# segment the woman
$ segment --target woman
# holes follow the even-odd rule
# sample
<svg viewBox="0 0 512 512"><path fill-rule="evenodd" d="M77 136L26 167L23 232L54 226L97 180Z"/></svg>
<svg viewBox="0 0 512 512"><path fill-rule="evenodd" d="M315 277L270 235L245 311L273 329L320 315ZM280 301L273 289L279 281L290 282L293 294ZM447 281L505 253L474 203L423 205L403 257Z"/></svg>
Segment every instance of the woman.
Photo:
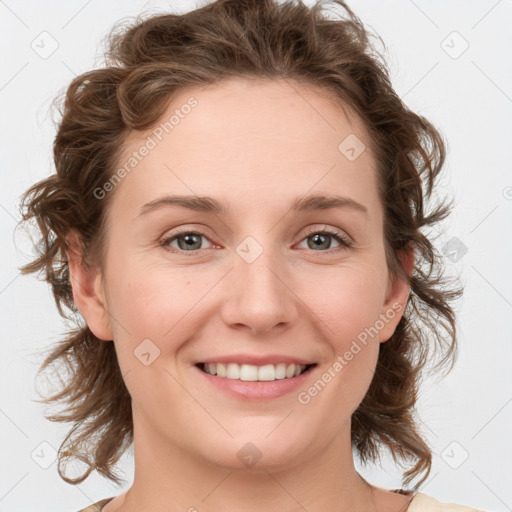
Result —
<svg viewBox="0 0 512 512"><path fill-rule="evenodd" d="M447 217L449 206L425 209L446 156L442 137L428 121L408 110L392 89L386 69L372 52L364 26L342 1L347 17L333 20L318 6L257 0L220 0L183 15L156 15L112 36L107 66L78 76L69 86L54 149L56 174L30 188L23 199L25 221L36 218L42 235L42 255L22 269L26 273L44 269L62 314L65 306L85 319L47 358L41 369L64 362L71 372L61 391L46 401L64 400L70 407L51 419L74 423L59 452L59 475L69 483L80 483L94 470L119 483L113 467L133 440L135 463L134 483L126 493L96 503L84 511L127 512L150 510L229 511L233 510L426 511L470 511L468 507L444 504L417 490L430 473L431 451L419 433L413 413L422 368L433 357L428 346L437 345L442 355L439 366L453 362L455 351L455 318L449 302L461 292L447 288L438 273L440 262L423 229ZM404 473L404 489L389 490L371 485L354 468L353 448L362 461L375 461L383 448L413 466ZM67 460L85 461L88 471L73 480L64 474Z"/></svg>

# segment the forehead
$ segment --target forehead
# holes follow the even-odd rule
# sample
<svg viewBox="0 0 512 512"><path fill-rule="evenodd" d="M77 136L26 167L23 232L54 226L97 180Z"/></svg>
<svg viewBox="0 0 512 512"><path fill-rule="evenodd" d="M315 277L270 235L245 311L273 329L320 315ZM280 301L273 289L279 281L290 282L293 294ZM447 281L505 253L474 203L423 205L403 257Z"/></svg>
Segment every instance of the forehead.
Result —
<svg viewBox="0 0 512 512"><path fill-rule="evenodd" d="M174 95L166 110L152 128L143 132L132 132L127 138L117 166L125 166L129 171L121 184L133 204L151 200L163 192L225 196L227 192L245 194L250 192L269 199L277 189L289 196L303 195L309 191L334 192L333 187L345 195L361 195L362 189L375 186L374 160L370 148L370 141L362 123L349 107L345 108L325 89L287 79L270 80L266 79L248 80L232 79L205 86L184 88ZM347 146L355 146L357 159L346 153ZM140 154L143 146L148 147L141 159ZM133 166L126 166L131 157Z"/></svg>

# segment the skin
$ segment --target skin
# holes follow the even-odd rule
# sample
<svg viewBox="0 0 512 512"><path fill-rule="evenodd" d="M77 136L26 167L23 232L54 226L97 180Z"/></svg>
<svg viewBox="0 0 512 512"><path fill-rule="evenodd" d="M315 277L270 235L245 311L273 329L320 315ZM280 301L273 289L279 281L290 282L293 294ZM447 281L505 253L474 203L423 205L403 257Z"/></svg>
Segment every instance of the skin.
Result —
<svg viewBox="0 0 512 512"><path fill-rule="evenodd" d="M103 271L83 267L78 243L68 255L75 302L95 335L115 347L124 380L132 398L135 468L133 486L104 507L105 512L197 510L203 512L310 510L399 512L405 510L411 498L368 485L356 472L351 449L350 419L367 391L375 369L379 345L390 338L402 314L396 314L308 404L298 403L297 392L307 390L350 346L354 338L398 304L403 312L410 288L405 279L391 279L385 262L382 206L377 193L377 177L366 131L356 117L335 105L327 93L312 86L283 80L229 80L218 84L181 90L161 117L164 121L192 95L199 103L115 188L109 213ZM284 396L259 402L233 397L208 384L193 365L200 360L234 353L291 355L318 363L303 387ZM225 216L167 206L139 216L141 206L166 194L209 196L227 202L231 211ZM293 199L312 193L346 196L366 207L367 214L348 207L297 213L288 208ZM353 245L348 249L329 236L322 247L315 249L309 227L320 233L325 226L349 237ZM350 162L337 147L350 134L355 134L368 148L355 160ZM160 243L178 229L183 232L202 231L191 257L176 238L165 246ZM248 235L254 238L264 251L250 264L235 251ZM145 338L159 348L161 354L147 367L133 353ZM245 467L236 454L249 441L263 454L255 466ZM131 132L119 161L121 165L152 133ZM407 271L413 266L411 254L399 255Z"/></svg>

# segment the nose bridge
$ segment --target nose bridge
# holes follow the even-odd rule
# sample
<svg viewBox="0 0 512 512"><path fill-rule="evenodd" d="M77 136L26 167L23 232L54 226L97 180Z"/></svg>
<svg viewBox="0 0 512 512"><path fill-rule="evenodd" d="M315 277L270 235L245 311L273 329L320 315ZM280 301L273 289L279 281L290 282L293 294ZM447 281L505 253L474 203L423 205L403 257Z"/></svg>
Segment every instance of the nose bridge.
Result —
<svg viewBox="0 0 512 512"><path fill-rule="evenodd" d="M229 324L244 324L256 332L265 332L276 326L288 323L292 321L296 312L292 293L286 284L285 266L279 259L279 252L270 245L271 236L266 237L265 242L261 243L252 236L247 236L236 248L236 254L234 266L228 286L228 295L224 309L224 319Z"/></svg>

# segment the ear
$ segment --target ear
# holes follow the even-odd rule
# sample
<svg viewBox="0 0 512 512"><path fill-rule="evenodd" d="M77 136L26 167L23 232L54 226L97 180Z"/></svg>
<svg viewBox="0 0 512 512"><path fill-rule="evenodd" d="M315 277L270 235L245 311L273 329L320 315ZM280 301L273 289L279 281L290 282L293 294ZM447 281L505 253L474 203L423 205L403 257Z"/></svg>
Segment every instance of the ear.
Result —
<svg viewBox="0 0 512 512"><path fill-rule="evenodd" d="M384 326L379 332L379 341L384 342L388 340L394 332L405 310L410 291L410 285L407 279L403 276L399 274L393 278L390 276L389 278L385 301L382 308L380 318ZM414 246L410 244L398 252L398 257L404 270L408 276L412 275L415 260L414 251Z"/></svg>
<svg viewBox="0 0 512 512"><path fill-rule="evenodd" d="M69 249L66 251L68 259L70 284L72 288L74 302L85 320L90 329L97 338L107 341L113 340L113 334L108 321L108 311L106 307L106 303L102 277L99 269L95 268L90 269L84 264L83 257L83 250L79 236L76 232L72 232L67 239Z"/></svg>

